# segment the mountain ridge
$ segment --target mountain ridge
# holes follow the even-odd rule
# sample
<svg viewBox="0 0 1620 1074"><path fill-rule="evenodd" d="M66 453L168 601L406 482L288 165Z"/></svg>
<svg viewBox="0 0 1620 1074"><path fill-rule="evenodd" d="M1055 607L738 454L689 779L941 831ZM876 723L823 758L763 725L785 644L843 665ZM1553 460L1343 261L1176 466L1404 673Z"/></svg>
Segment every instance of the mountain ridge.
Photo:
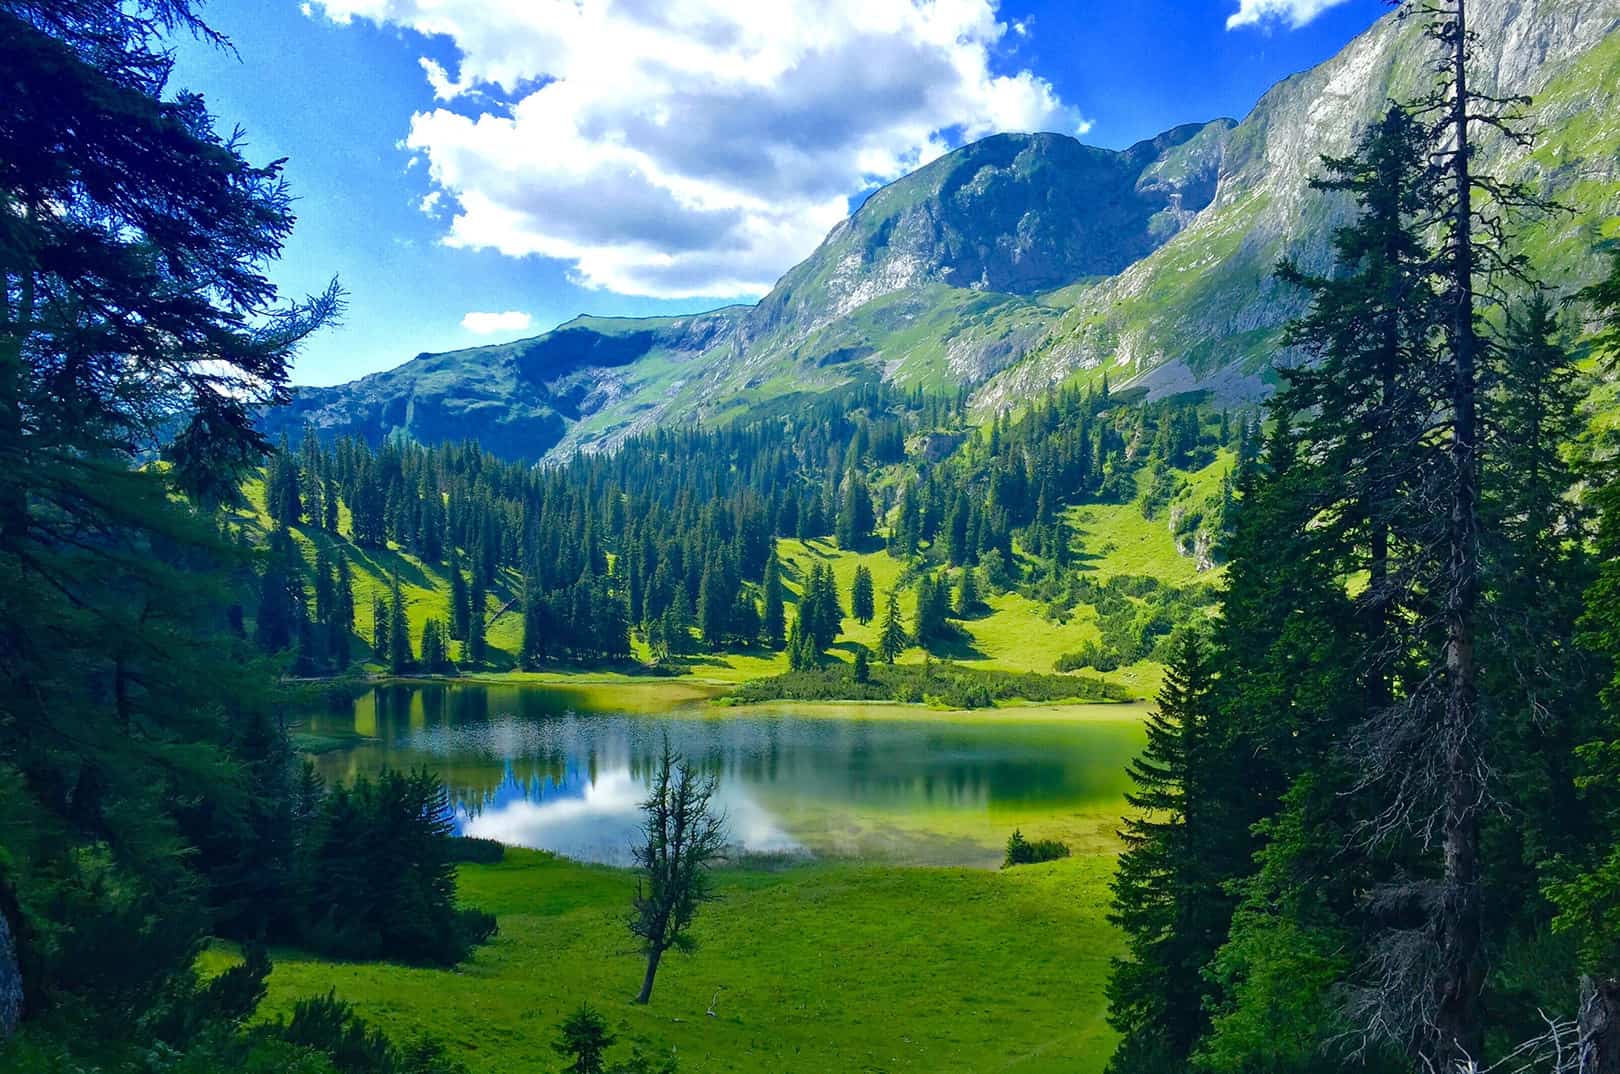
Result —
<svg viewBox="0 0 1620 1074"><path fill-rule="evenodd" d="M323 433L438 440L477 436L498 453L527 457L605 447L662 422L723 421L777 397L875 377L936 389L968 389L982 411L1001 411L1055 385L1102 375L1165 395L1198 387L1239 401L1261 397L1273 381L1281 327L1306 301L1273 278L1272 267L1285 254L1316 270L1329 268L1331 231L1347 212L1343 201L1308 187L1322 154L1342 154L1387 101L1420 93L1426 73L1418 27L1390 13L1325 62L1272 85L1245 118L1183 124L1122 150L1099 149L1058 134L999 134L958 148L877 190L757 303L673 318L578 318L526 340L415 357L397 368L331 388L299 389L293 405L266 421L272 433L310 423ZM1482 72L1499 87L1538 94L1529 119L1546 133L1532 152L1485 140L1487 162L1580 210L1536 223L1525 232L1532 259L1560 290L1580 285L1595 267L1591 247L1603 220L1620 214L1620 0L1489 0L1476 5Z"/></svg>

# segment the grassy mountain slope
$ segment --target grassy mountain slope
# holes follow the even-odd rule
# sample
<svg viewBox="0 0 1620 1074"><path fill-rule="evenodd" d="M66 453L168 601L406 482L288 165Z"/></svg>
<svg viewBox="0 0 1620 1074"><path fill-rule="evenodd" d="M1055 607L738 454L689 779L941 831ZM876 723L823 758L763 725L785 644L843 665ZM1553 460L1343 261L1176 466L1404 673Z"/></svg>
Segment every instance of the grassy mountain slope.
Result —
<svg viewBox="0 0 1620 1074"><path fill-rule="evenodd" d="M1342 155L1391 99L1410 100L1424 93L1432 75L1421 59L1431 53L1416 20L1383 19L1324 64L1277 84L1224 140L1218 188L1210 206L1169 242L1117 276L1084 289L1029 359L997 377L979 393L983 404L1000 407L1048 385L1111 367L1116 383L1143 383L1162 392L1184 390L1200 380L1230 399L1263 392L1284 323L1303 310L1304 296L1275 282L1272 267L1285 254L1318 271L1329 267L1332 228L1345 216L1343 199L1308 189L1323 154ZM1533 94L1524 129L1540 132L1530 153L1488 134L1480 139L1480 163L1508 178L1524 180L1569 209L1528 223L1523 242L1543 280L1565 293L1592 280L1600 268L1591 248L1603 221L1620 213L1620 3L1615 0L1488 0L1471 6L1471 23L1479 36L1477 73L1487 91Z"/></svg>

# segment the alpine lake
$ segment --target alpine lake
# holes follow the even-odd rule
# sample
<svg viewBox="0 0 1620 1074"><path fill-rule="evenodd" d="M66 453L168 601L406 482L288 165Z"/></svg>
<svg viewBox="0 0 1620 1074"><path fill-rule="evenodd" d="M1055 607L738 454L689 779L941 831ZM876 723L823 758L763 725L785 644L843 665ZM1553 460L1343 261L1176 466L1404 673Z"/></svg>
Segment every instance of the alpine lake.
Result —
<svg viewBox="0 0 1620 1074"><path fill-rule="evenodd" d="M430 682L386 684L307 700L295 717L296 740L329 783L392 768L429 768L446 783L456 832L596 863L627 866L638 834L641 803L664 743L718 782L716 799L725 812L733 857L741 861L842 860L907 865L998 866L1008 837L1016 827L1030 838L1062 838L1077 854L1113 850L1127 786L1126 766L1142 747L1144 704L1009 707L966 712L900 706L786 702L758 707L715 704L709 689L682 683L499 684Z"/></svg>

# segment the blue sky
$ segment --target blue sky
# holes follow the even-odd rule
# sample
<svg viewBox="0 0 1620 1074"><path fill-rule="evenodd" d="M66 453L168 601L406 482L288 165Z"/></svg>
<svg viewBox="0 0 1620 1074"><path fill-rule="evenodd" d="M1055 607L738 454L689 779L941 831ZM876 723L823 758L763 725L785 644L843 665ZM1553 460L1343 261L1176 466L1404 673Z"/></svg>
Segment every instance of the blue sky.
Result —
<svg viewBox="0 0 1620 1074"><path fill-rule="evenodd" d="M396 365L416 354L533 335L580 313L640 315L686 312L756 297L871 189L965 140L1001 130L1053 129L1116 149L1180 123L1244 115L1271 83L1328 58L1388 9L1376 0L931 0L625 0L211 0L204 12L240 55L178 41L175 86L203 92L224 127L243 126L251 159L287 158L300 223L273 275L286 294L317 292L336 274L350 295L345 323L309 343L294 369L295 382L327 385Z"/></svg>

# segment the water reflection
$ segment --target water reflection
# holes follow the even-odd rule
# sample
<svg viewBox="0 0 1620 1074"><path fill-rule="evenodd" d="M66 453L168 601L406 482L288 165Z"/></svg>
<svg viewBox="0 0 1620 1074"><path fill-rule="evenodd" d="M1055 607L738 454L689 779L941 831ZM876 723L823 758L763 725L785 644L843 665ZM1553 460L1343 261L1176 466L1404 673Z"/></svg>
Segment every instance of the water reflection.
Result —
<svg viewBox="0 0 1620 1074"><path fill-rule="evenodd" d="M315 760L327 779L345 779L386 766L429 766L447 782L460 832L601 862L628 863L651 770L665 740L700 769L716 776L733 843L749 852L848 856L896 861L993 865L1013 825L1072 822L1117 815L1124 787L1123 766L1141 745L1141 730L1134 720L1075 723L1019 721L1013 714L990 721L845 719L718 715L699 706L622 690L427 685L378 687L352 699L335 699L306 714L302 728L319 736L359 736L351 746L322 753Z"/></svg>

